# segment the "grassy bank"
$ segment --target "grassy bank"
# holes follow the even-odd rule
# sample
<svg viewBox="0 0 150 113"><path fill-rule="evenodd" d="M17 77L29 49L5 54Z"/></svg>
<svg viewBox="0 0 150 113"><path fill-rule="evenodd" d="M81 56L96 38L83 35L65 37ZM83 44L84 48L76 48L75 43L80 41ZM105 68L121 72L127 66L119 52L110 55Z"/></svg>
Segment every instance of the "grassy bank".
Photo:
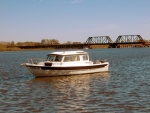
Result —
<svg viewBox="0 0 150 113"><path fill-rule="evenodd" d="M23 49L15 47L8 47L10 48L4 47L0 47L0 52L7 51L26 51L30 50L28 51L33 50L54 50L54 48L37 48Z"/></svg>
<svg viewBox="0 0 150 113"><path fill-rule="evenodd" d="M0 47L0 51L20 51L22 49L15 47L9 48L5 47Z"/></svg>

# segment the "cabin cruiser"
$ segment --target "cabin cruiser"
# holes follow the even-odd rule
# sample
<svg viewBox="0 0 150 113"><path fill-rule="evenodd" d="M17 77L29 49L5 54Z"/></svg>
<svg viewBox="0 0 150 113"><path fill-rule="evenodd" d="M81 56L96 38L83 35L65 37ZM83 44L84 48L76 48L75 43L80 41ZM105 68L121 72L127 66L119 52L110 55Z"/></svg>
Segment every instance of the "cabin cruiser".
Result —
<svg viewBox="0 0 150 113"><path fill-rule="evenodd" d="M77 75L86 74L95 73L104 72L108 71L109 66L109 62L105 61L106 60L101 60L94 62L89 60L89 56L87 52L83 51L64 51L60 52L53 52L47 55L47 59L44 61L36 62L32 59L28 59L28 63L21 64L25 66L26 66L29 71L36 77L54 76L71 75Z"/></svg>

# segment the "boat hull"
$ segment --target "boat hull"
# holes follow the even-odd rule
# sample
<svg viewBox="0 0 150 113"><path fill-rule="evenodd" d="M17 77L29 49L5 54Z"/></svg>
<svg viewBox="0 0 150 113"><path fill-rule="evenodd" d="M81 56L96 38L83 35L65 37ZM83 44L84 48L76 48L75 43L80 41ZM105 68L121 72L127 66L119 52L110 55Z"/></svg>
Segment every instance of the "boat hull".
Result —
<svg viewBox="0 0 150 113"><path fill-rule="evenodd" d="M44 77L57 76L72 75L77 75L86 74L95 73L104 72L108 71L109 64L110 63L106 62L102 64L89 65L85 66L68 66L60 67L44 66L40 66L26 65L26 66L33 76L34 75L36 77Z"/></svg>

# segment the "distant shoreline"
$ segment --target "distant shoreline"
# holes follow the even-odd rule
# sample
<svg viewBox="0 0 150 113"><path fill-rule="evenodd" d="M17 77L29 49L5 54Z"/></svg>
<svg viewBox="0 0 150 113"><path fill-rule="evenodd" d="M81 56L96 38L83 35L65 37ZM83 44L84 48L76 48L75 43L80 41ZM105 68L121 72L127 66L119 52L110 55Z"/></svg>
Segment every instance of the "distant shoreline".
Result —
<svg viewBox="0 0 150 113"><path fill-rule="evenodd" d="M34 48L30 49L26 49L14 48L0 48L0 52L15 51L26 51L39 50L53 50L55 49L47 48L40 48L36 49L38 48L32 49Z"/></svg>

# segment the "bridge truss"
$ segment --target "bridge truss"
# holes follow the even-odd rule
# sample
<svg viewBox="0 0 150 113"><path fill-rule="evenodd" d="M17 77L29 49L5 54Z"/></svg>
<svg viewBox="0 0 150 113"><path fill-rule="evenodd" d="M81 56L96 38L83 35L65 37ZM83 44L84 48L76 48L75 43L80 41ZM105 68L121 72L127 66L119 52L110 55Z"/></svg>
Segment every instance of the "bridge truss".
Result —
<svg viewBox="0 0 150 113"><path fill-rule="evenodd" d="M94 37L90 37L86 40L86 44L108 44L113 43L113 42L109 36L98 36Z"/></svg>
<svg viewBox="0 0 150 113"><path fill-rule="evenodd" d="M143 43L144 42L143 38L139 35L122 35L118 36L118 37L115 42L116 43Z"/></svg>

